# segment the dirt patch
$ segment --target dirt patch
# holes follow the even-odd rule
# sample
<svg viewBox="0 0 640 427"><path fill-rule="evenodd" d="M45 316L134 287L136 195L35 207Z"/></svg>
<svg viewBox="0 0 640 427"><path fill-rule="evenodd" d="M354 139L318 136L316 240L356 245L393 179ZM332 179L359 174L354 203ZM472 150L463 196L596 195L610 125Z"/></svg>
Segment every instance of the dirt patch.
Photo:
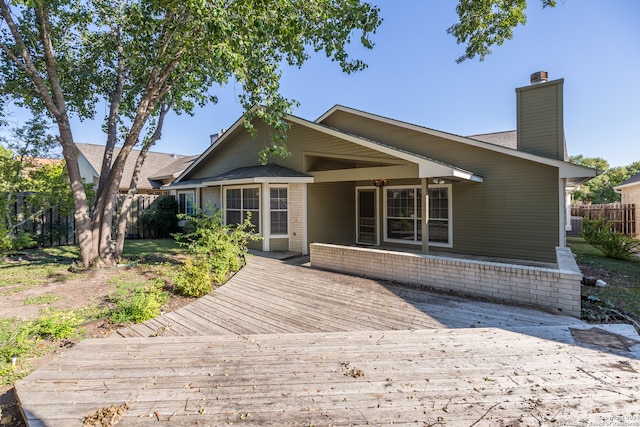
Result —
<svg viewBox="0 0 640 427"><path fill-rule="evenodd" d="M128 268L118 268L93 271L75 279L73 273L68 273L69 280L49 282L39 286L4 295L0 300L0 317L5 318L15 317L27 320L38 318L44 308L55 308L60 310L77 309L106 304L106 298L117 288L119 281L131 279L132 275L144 276ZM26 427L19 407L17 397L12 386L0 386L0 427ZM75 346L79 340L64 340L54 343L43 341L50 349L45 356L30 360L31 369L35 370L57 358L67 350ZM90 321L80 326L83 331L83 338L104 338L108 336L120 327L107 319L99 319ZM171 293L169 299L162 308L166 312L174 311L195 300ZM46 301L52 299L52 303L34 304L26 304L25 301Z"/></svg>

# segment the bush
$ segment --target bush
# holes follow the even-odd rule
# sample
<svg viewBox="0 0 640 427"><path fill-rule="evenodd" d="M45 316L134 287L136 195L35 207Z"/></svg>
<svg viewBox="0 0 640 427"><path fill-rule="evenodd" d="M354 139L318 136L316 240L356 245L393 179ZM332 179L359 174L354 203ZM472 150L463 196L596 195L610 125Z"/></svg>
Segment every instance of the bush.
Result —
<svg viewBox="0 0 640 427"><path fill-rule="evenodd" d="M124 293L119 293L115 300L116 305L109 318L116 323L128 323L132 322L137 323L144 322L160 315L163 304L167 301L168 297L167 293L162 290L163 284L159 279L148 283L144 286L139 286L135 288L130 292Z"/></svg>
<svg viewBox="0 0 640 427"><path fill-rule="evenodd" d="M51 340L67 338L71 336L76 331L76 327L85 319L80 318L74 311L68 311L46 310L41 317L33 321L29 328L29 333L35 336Z"/></svg>
<svg viewBox="0 0 640 427"><path fill-rule="evenodd" d="M250 221L250 215L242 224L230 226L224 224L221 211L204 212L194 216L182 216L190 226L188 232L175 234L174 236L180 244L187 247L189 253L192 257L192 261L185 264L181 270L174 278L174 285L184 294L190 296L201 296L211 291L213 283L224 283L231 272L237 271L243 266L248 252L247 247L248 242L260 240L260 236L252 231L253 226Z"/></svg>
<svg viewBox="0 0 640 427"><path fill-rule="evenodd" d="M636 249L640 247L640 241L636 239L623 235L614 231L609 223L603 218L592 220L585 218L583 220L583 230L582 235L586 242L603 252L606 257L621 260L628 260L633 257Z"/></svg>
<svg viewBox="0 0 640 427"><path fill-rule="evenodd" d="M174 278L174 285L177 291L184 296L195 297L200 297L212 292L213 281L206 265L201 263L199 264L194 264L191 260L187 260Z"/></svg>
<svg viewBox="0 0 640 427"><path fill-rule="evenodd" d="M157 198L148 209L142 212L140 216L140 220L145 228L150 231L153 236L159 238L166 238L178 230L178 204L173 196L164 195Z"/></svg>

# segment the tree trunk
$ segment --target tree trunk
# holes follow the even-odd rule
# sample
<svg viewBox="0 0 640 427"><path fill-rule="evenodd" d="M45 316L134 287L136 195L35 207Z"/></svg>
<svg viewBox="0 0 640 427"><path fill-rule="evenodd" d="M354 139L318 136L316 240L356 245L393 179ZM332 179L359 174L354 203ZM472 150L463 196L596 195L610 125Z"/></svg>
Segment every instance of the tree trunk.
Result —
<svg viewBox="0 0 640 427"><path fill-rule="evenodd" d="M160 111L158 120L155 131L150 138L146 140L136 160L136 164L133 172L127 196L123 203L118 220L116 239L115 254L116 260L119 261L122 255L127 223L127 212L131 205L133 199L137 193L137 188L141 169L147 156L149 150L157 141L161 139L161 132L166 114L172 109L172 103L166 105L163 103L160 107Z"/></svg>
<svg viewBox="0 0 640 427"><path fill-rule="evenodd" d="M58 127L60 132L59 141L63 149L63 156L65 160L71 186L74 204L74 216L78 241L82 262L85 267L89 267L93 261L98 257L97 248L94 244L91 227L91 219L89 213L89 209L83 182L79 169L76 152L70 125L65 115L58 120Z"/></svg>
<svg viewBox="0 0 640 427"><path fill-rule="evenodd" d="M114 251L114 255L117 262L120 260L122 255L128 220L128 212L137 193L137 187L139 174L146 157L149 147L145 146L136 159L136 163L127 195L122 204L118 219L116 233L116 242Z"/></svg>

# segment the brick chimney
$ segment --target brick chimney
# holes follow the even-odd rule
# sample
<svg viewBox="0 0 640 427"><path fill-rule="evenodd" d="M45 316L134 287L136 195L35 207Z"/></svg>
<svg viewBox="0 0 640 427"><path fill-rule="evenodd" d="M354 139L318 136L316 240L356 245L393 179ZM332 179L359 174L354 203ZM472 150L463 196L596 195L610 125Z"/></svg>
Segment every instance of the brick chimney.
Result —
<svg viewBox="0 0 640 427"><path fill-rule="evenodd" d="M517 149L529 153L561 160L566 160L566 154L563 124L563 87L564 79L548 81L546 71L541 71L531 75L531 85L516 89L517 103Z"/></svg>

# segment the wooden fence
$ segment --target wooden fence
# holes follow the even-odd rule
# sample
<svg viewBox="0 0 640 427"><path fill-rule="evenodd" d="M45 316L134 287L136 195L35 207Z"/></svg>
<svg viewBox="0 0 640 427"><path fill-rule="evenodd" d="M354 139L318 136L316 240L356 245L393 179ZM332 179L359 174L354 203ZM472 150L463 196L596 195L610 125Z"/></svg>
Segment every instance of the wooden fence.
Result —
<svg viewBox="0 0 640 427"><path fill-rule="evenodd" d="M72 212L68 214L61 214L58 207L45 209L29 221L25 221L19 228L22 231L34 234L39 246L56 246L77 244L77 237L74 217ZM128 211L128 221L126 233L126 239L148 238L155 237L152 230L147 230L140 220L141 213L150 207L154 200L161 196L142 194L135 197ZM20 194L13 206L13 214L21 218L26 218L33 215L33 211L27 203L27 194ZM119 214L125 195L118 195L117 206L117 213ZM115 231L117 216L115 216L113 226Z"/></svg>
<svg viewBox="0 0 640 427"><path fill-rule="evenodd" d="M592 219L598 219L603 218L609 223L616 232L635 237L637 224L635 204L623 204L615 203L613 204L587 205L571 205L571 216Z"/></svg>

